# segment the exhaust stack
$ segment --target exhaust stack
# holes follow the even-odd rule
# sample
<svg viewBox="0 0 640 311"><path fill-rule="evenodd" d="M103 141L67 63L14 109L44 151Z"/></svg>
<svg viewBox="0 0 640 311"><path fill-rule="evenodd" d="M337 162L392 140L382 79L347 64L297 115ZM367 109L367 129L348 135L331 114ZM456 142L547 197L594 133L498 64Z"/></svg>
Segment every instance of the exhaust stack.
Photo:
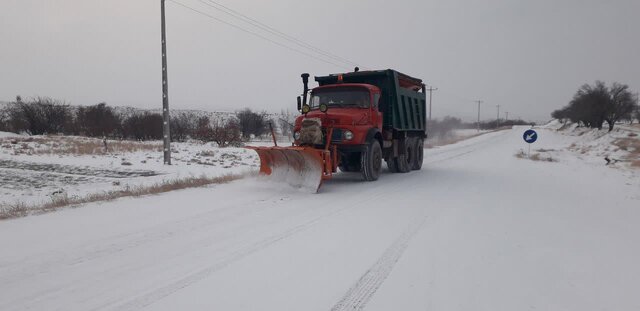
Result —
<svg viewBox="0 0 640 311"><path fill-rule="evenodd" d="M303 85L303 106L307 105L307 94L309 90L308 87L308 83L309 75L308 73L304 73L300 76L302 77Z"/></svg>

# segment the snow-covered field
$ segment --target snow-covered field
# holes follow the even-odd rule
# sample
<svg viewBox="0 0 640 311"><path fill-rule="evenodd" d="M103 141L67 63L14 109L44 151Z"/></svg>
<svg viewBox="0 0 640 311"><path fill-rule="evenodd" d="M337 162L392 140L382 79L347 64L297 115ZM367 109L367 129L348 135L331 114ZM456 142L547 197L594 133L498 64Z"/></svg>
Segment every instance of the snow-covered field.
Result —
<svg viewBox="0 0 640 311"><path fill-rule="evenodd" d="M84 196L91 194L159 183L165 181L191 177L215 177L227 174L240 174L255 170L258 165L258 158L253 151L242 148L219 148L213 143L204 144L200 142L172 143L172 166L163 166L162 142L129 142L107 141L109 151L104 152L102 140L81 137L39 136L28 137L4 132L0 137L0 202L11 203L22 202L35 204L50 201L53 195Z"/></svg>
<svg viewBox="0 0 640 311"><path fill-rule="evenodd" d="M625 124L618 124L611 133L606 129L598 130L579 127L575 124L561 124L555 120L541 128L554 131L562 135L554 136L554 144L541 147L534 144L531 150L531 154L537 153L543 158L549 158L553 160L568 161L578 160L597 166L605 165L607 162L605 158L611 159L608 167L619 170L624 174L635 176L640 168L640 124L629 125ZM524 153L529 151L523 149Z"/></svg>
<svg viewBox="0 0 640 311"><path fill-rule="evenodd" d="M578 150L569 149L589 144L590 139L551 127L537 129L540 138L531 149L557 150L557 162L533 161L514 156L525 147L521 128L489 133L453 144L425 150L424 170L403 174L383 173L377 182L360 182L358 174L337 174L317 195L250 177L232 183L138 198L130 198L0 222L0 310L492 310L640 310L640 178L626 161L607 167L594 150L593 161ZM161 171L161 162L148 170Z"/></svg>

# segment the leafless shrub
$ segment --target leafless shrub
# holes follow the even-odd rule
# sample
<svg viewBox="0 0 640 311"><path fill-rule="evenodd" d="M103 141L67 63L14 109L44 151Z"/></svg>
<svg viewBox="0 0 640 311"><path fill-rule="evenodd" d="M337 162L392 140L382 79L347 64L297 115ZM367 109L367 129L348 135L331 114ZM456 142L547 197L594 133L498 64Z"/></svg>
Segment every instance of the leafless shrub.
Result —
<svg viewBox="0 0 640 311"><path fill-rule="evenodd" d="M69 131L72 125L72 114L69 105L61 101L46 97L39 97L23 101L21 97L17 96L15 102L11 103L10 107L7 113L8 119L6 122L13 132L26 132L32 135L39 135L47 133L65 133Z"/></svg>
<svg viewBox="0 0 640 311"><path fill-rule="evenodd" d="M110 137L114 136L121 127L121 118L113 112L113 110L104 103L99 103L101 104L85 107L79 107L76 116L76 124L78 132L90 137L100 137L105 136Z"/></svg>
<svg viewBox="0 0 640 311"><path fill-rule="evenodd" d="M204 142L212 141L217 143L219 147L226 147L232 145L240 145L241 141L240 128L237 120L231 119L225 121L221 120L216 120L212 123L208 117L202 117L198 119L197 126L196 137Z"/></svg>
<svg viewBox="0 0 640 311"><path fill-rule="evenodd" d="M257 137L262 135L267 132L268 126L267 113L265 112L257 113L248 108L243 110L236 113L239 128L244 139L249 139L253 135Z"/></svg>
<svg viewBox="0 0 640 311"><path fill-rule="evenodd" d="M178 141L182 142L187 140L189 137L194 138L197 125L198 118L196 114L192 112L184 112L177 115L172 115L170 119L170 132L172 141Z"/></svg>
<svg viewBox="0 0 640 311"><path fill-rule="evenodd" d="M125 138L140 140L153 140L162 138L163 126L163 119L162 115L155 113L144 113L142 114L137 114L130 116L123 121L122 133Z"/></svg>
<svg viewBox="0 0 640 311"><path fill-rule="evenodd" d="M0 220L5 219L15 218L27 216L29 212L29 208L26 204L22 202L6 204L0 205Z"/></svg>
<svg viewBox="0 0 640 311"><path fill-rule="evenodd" d="M550 156L546 156L539 153L534 153L529 156L522 150L519 151L519 152L515 154L516 157L522 159L528 159L533 161L552 162L556 162L558 161Z"/></svg>
<svg viewBox="0 0 640 311"><path fill-rule="evenodd" d="M237 145L241 142L240 129L238 122L236 120L230 119L232 120L214 122L211 133L211 139L218 144L219 147L225 147L231 145Z"/></svg>
<svg viewBox="0 0 640 311"><path fill-rule="evenodd" d="M126 197L137 197L162 193L172 191L205 186L213 184L221 184L240 179L244 175L232 175L230 174L218 177L206 177L206 176L167 180L151 185L146 185L127 187L121 190L116 190L90 194L85 196L69 196L65 194L52 197L51 201L43 204L27 205L24 203L14 203L10 204L4 203L0 204L0 219L6 219L22 217L26 216L32 213L41 213L54 211L58 209L73 206L102 201L108 201Z"/></svg>

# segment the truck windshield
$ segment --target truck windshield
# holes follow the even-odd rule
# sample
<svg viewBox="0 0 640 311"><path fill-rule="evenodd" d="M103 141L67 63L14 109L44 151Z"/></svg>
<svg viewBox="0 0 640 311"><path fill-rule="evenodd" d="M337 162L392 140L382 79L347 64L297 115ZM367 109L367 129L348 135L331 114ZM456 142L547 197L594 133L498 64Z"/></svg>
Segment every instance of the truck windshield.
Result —
<svg viewBox="0 0 640 311"><path fill-rule="evenodd" d="M313 109L317 109L322 104L326 104L330 107L347 107L368 108L370 104L370 99L369 92L365 90L353 88L346 88L344 89L331 89L314 91L311 96L310 107Z"/></svg>

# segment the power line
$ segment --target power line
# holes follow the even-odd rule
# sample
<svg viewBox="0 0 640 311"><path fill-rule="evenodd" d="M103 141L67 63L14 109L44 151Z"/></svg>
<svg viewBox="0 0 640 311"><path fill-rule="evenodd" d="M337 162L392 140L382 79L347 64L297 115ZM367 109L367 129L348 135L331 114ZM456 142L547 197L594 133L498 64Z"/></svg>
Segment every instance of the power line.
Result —
<svg viewBox="0 0 640 311"><path fill-rule="evenodd" d="M239 12L231 8L212 0L198 0L202 3L210 7L220 11L237 19L263 30L297 45L337 61L350 65L363 67L356 63L347 59L326 51L276 29L268 25Z"/></svg>
<svg viewBox="0 0 640 311"><path fill-rule="evenodd" d="M349 68L331 61L320 58L308 53L299 50L294 48L261 35L257 33L231 23L224 20L211 15L207 13L191 7L180 2L173 0L166 0L192 11L207 17L211 19L224 24L267 41L279 46L316 60L329 64L333 65L340 68L349 70Z"/></svg>

